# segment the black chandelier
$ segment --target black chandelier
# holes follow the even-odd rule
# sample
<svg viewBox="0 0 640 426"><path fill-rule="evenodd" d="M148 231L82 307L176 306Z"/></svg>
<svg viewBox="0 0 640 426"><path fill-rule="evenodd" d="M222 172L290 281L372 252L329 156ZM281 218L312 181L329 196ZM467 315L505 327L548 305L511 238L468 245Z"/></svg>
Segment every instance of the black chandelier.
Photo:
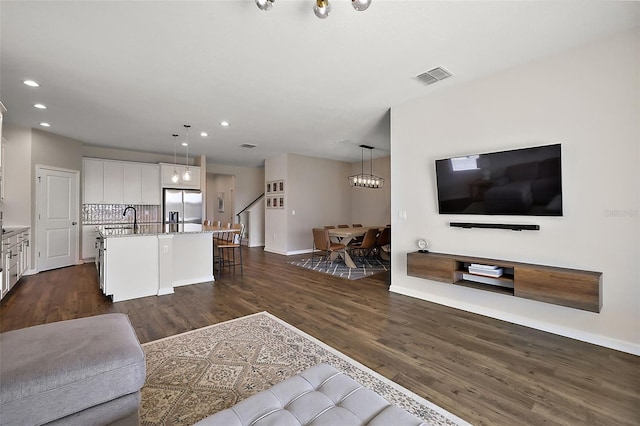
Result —
<svg viewBox="0 0 640 426"><path fill-rule="evenodd" d="M362 151L361 168L361 173L354 175L348 177L349 184L353 187L358 187L376 189L382 188L384 184L384 178L377 176L372 173L372 151L374 147L366 145L360 145ZM364 172L364 149L368 149L370 153L370 170L368 174Z"/></svg>

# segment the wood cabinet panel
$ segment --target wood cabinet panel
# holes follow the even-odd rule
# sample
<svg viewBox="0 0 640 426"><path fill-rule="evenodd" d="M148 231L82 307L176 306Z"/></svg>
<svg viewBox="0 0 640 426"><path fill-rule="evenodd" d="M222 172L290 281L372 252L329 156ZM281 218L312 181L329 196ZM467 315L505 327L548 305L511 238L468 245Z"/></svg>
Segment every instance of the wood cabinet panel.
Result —
<svg viewBox="0 0 640 426"><path fill-rule="evenodd" d="M453 275L455 268L455 259L441 256L435 256L430 253L407 253L407 274L411 276L445 282L449 283L453 283Z"/></svg>
<svg viewBox="0 0 640 426"><path fill-rule="evenodd" d="M533 300L595 312L600 312L602 305L602 273L596 272L492 259L458 255L437 253L424 253L415 252L407 254L407 275L422 278L462 285L479 289L499 292ZM504 269L504 276L490 280L498 283L494 285L469 280L473 274L469 273L466 267L471 263L478 263L486 265L495 265ZM512 289L499 288L501 285L513 282ZM469 277L463 280L463 275Z"/></svg>
<svg viewBox="0 0 640 426"><path fill-rule="evenodd" d="M520 266L515 271L515 281L514 292L515 296L596 312L600 312L602 305L602 273L557 268Z"/></svg>

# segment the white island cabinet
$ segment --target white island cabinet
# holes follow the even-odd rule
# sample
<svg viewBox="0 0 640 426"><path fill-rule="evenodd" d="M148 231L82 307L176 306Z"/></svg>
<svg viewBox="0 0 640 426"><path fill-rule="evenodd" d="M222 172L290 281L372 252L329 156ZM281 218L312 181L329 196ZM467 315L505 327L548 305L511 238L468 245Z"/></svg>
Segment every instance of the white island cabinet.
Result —
<svg viewBox="0 0 640 426"><path fill-rule="evenodd" d="M165 225L142 225L134 232L131 228L97 227L104 241L102 289L105 295L111 296L114 302L156 295L172 294L174 287L204 282L213 281L213 260L212 233L208 231L184 232L168 232Z"/></svg>

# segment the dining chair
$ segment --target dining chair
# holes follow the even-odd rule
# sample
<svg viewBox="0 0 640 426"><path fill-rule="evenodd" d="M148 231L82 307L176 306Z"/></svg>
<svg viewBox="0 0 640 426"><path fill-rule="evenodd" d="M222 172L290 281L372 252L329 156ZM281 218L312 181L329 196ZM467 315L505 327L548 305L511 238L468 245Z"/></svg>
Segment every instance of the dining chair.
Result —
<svg viewBox="0 0 640 426"><path fill-rule="evenodd" d="M208 227L212 226L212 221L210 220L204 220L203 222L203 226L208 226Z"/></svg>
<svg viewBox="0 0 640 426"><path fill-rule="evenodd" d="M391 252L391 227L388 226L383 229L378 236L375 246L378 251L378 255L383 258L382 252L387 253Z"/></svg>
<svg viewBox="0 0 640 426"><path fill-rule="evenodd" d="M356 243L361 243L363 240L363 236L357 236L353 238L353 242ZM352 227L356 228L360 228L364 226L363 225L358 223L356 224L352 224Z"/></svg>
<svg viewBox="0 0 640 426"><path fill-rule="evenodd" d="M338 228L349 228L349 225L347 224L340 224L339 223Z"/></svg>
<svg viewBox="0 0 640 426"><path fill-rule="evenodd" d="M376 247L378 230L375 228L369 228L366 232L361 242L357 243L350 244L349 247L350 251L358 252L362 259L367 256L369 256L373 249Z"/></svg>
<svg viewBox="0 0 640 426"><path fill-rule="evenodd" d="M331 225L326 225L325 224L324 229L335 229L335 226Z"/></svg>
<svg viewBox="0 0 640 426"><path fill-rule="evenodd" d="M313 237L313 246L311 263L313 268L313 261L315 254L316 250L319 251L324 252L326 256L325 271L328 270L329 259L330 255L334 252L341 252L345 253L346 247L344 244L332 242L329 238L329 233L328 229L314 228L312 229ZM319 258L322 259L322 256ZM343 256L344 259L344 253Z"/></svg>

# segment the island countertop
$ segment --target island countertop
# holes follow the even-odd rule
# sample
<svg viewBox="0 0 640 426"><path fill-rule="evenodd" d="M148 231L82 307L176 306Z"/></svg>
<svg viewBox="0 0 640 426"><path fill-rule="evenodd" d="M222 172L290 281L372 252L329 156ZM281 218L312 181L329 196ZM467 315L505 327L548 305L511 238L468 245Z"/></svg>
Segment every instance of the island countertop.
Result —
<svg viewBox="0 0 640 426"><path fill-rule="evenodd" d="M134 228L133 224L96 225L101 236L105 238L118 237L147 236L170 234L210 233L215 231L205 228L199 224L172 224L150 223L143 224L139 224Z"/></svg>

